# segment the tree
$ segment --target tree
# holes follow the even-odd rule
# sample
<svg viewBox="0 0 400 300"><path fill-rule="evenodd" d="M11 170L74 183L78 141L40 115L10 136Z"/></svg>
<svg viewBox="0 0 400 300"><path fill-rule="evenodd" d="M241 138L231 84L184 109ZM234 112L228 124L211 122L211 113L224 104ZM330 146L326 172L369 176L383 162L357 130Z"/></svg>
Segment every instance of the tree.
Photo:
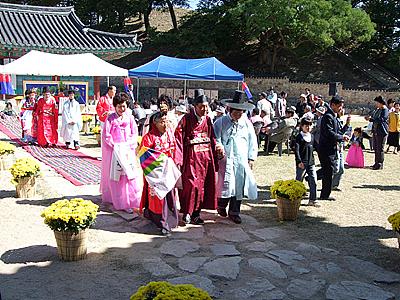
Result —
<svg viewBox="0 0 400 300"><path fill-rule="evenodd" d="M361 9L352 7L350 3L344 0L239 0L237 5L229 10L233 17L241 21L246 31L248 41L258 40L258 46L259 64L266 64L268 53L271 53L270 71L274 72L278 53L282 50L295 50L306 43L314 45L320 49L325 49L336 44L350 48L370 39L374 33L374 25L367 14Z"/></svg>
<svg viewBox="0 0 400 300"><path fill-rule="evenodd" d="M367 0L365 1L353 1L353 4L367 12L370 16L372 21L376 24L376 31L371 40L362 44L357 51L358 55L361 57L369 57L384 64L387 63L387 67L396 67L399 75L400 71L400 63L399 59L400 47L400 1L396 0Z"/></svg>

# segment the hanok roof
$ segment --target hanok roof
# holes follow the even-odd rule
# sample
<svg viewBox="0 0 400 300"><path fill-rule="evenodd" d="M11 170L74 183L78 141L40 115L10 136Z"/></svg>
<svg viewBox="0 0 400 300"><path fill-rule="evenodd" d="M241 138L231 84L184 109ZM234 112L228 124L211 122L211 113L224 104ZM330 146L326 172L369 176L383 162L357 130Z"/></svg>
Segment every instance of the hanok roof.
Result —
<svg viewBox="0 0 400 300"><path fill-rule="evenodd" d="M100 31L89 28L82 23L75 13L73 7L47 7L23 5L4 3L0 3L0 42L1 48L12 51L17 50L27 51L32 49L55 53L66 53L70 54L91 52L100 56L115 59L126 55L132 52L140 52L142 45L137 39L137 35L118 34Z"/></svg>

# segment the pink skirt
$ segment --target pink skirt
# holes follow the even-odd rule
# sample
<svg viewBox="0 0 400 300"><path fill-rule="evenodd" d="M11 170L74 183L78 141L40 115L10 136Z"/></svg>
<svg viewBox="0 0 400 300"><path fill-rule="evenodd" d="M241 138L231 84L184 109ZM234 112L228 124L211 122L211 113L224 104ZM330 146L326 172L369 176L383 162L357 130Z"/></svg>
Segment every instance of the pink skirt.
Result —
<svg viewBox="0 0 400 300"><path fill-rule="evenodd" d="M358 168L364 168L364 155L361 146L355 145L351 145L348 151L346 159L346 162L349 167Z"/></svg>

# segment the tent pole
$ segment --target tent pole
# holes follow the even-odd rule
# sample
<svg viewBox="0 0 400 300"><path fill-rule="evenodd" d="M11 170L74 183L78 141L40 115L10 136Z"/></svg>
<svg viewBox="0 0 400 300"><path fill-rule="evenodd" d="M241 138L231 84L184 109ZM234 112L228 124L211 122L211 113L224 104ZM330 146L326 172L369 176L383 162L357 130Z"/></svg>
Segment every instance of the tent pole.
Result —
<svg viewBox="0 0 400 300"><path fill-rule="evenodd" d="M139 104L141 101L139 101L139 78L137 78L137 100Z"/></svg>
<svg viewBox="0 0 400 300"><path fill-rule="evenodd" d="M107 87L111 86L110 85L110 80L108 75L107 77Z"/></svg>
<svg viewBox="0 0 400 300"><path fill-rule="evenodd" d="M238 80L237 84L238 82L237 89L237 90L241 90L240 87L240 82Z"/></svg>
<svg viewBox="0 0 400 300"><path fill-rule="evenodd" d="M187 84L186 80L184 80L184 90L183 97L184 101L186 98L186 94Z"/></svg>

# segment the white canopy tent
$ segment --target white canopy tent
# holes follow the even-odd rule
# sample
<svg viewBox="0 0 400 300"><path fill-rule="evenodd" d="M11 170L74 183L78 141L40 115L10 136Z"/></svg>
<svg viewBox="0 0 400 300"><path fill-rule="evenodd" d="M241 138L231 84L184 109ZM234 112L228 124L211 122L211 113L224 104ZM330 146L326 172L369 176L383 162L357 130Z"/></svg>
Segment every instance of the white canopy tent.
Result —
<svg viewBox="0 0 400 300"><path fill-rule="evenodd" d="M6 65L0 67L0 73L20 75L53 76L53 75L62 76L128 76L128 70L113 65L90 53L66 55L48 53L32 50L20 58Z"/></svg>

